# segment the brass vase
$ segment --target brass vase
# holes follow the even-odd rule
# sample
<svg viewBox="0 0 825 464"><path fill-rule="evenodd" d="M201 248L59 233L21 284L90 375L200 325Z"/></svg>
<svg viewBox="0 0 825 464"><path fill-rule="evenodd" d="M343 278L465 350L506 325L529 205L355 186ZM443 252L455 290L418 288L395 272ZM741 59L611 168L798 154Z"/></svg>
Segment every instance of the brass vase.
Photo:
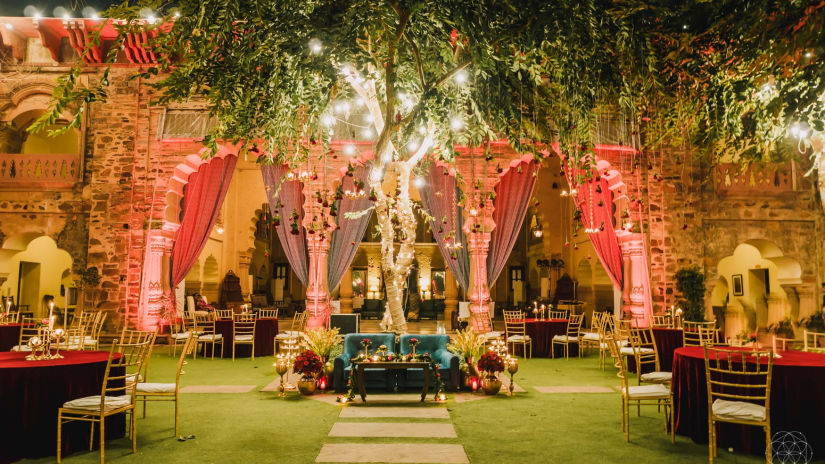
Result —
<svg viewBox="0 0 825 464"><path fill-rule="evenodd" d="M486 395L496 395L500 390L502 386L502 381L493 374L488 374L482 381L482 389Z"/></svg>
<svg viewBox="0 0 825 464"><path fill-rule="evenodd" d="M316 381L314 377L303 375L297 382L297 386L300 393L306 396L313 395L317 389L317 385Z"/></svg>
<svg viewBox="0 0 825 464"><path fill-rule="evenodd" d="M324 365L323 370L323 375L327 377L328 381L332 379L334 371L334 364L333 362L328 360Z"/></svg>

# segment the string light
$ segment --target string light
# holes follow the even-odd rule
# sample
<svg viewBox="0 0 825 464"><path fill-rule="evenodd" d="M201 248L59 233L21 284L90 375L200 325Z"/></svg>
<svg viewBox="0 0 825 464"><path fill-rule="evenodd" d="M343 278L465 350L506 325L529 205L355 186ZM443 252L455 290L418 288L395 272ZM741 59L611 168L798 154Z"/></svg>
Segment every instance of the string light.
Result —
<svg viewBox="0 0 825 464"><path fill-rule="evenodd" d="M350 110L350 106L348 102L344 101L340 101L335 103L334 107L334 111L338 113L348 113Z"/></svg>
<svg viewBox="0 0 825 464"><path fill-rule="evenodd" d="M407 149L411 152L414 152L418 147L418 142L414 141L410 141L407 145Z"/></svg>
<svg viewBox="0 0 825 464"><path fill-rule="evenodd" d="M468 79L468 73L465 69L461 69L455 74L454 78L455 80L459 85L465 83Z"/></svg>
<svg viewBox="0 0 825 464"><path fill-rule="evenodd" d="M13 25L10 23L6 23L5 25L6 29L11 30L13 30Z"/></svg>
<svg viewBox="0 0 825 464"><path fill-rule="evenodd" d="M320 40L316 38L314 38L309 41L309 47L311 52L316 55L321 53L323 48Z"/></svg>
<svg viewBox="0 0 825 464"><path fill-rule="evenodd" d="M790 134L794 137L798 139L802 139L807 138L809 131L807 127L804 127L798 123L794 123L790 129Z"/></svg>
<svg viewBox="0 0 825 464"><path fill-rule="evenodd" d="M355 154L356 153L356 149L354 145L352 144L349 144L345 145L343 150L346 155L351 156Z"/></svg>
<svg viewBox="0 0 825 464"><path fill-rule="evenodd" d="M372 129L367 127L363 129L362 134L363 138L364 138L368 139L373 137L375 135L374 134Z"/></svg>
<svg viewBox="0 0 825 464"><path fill-rule="evenodd" d="M373 169L370 175L371 180L375 182L381 181L383 177L383 171L380 169Z"/></svg>
<svg viewBox="0 0 825 464"><path fill-rule="evenodd" d="M335 124L335 119L332 115L326 114L321 117L321 123L327 127L331 127Z"/></svg>
<svg viewBox="0 0 825 464"><path fill-rule="evenodd" d="M454 116L450 121L450 126L453 131L457 131L461 130L464 126L464 121L460 118L456 116Z"/></svg>
<svg viewBox="0 0 825 464"><path fill-rule="evenodd" d="M420 189L424 187L425 183L425 182L423 178L419 176L414 179L413 184L416 188Z"/></svg>

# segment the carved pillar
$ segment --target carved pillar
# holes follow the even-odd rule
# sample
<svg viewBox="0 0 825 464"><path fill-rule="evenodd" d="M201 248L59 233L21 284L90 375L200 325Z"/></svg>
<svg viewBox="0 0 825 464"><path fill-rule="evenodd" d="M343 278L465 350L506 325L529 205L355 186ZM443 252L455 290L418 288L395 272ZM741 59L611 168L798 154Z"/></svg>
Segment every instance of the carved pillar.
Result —
<svg viewBox="0 0 825 464"><path fill-rule="evenodd" d="M339 288L340 309L343 314L353 313L353 302L352 269L348 267L342 278Z"/></svg>
<svg viewBox="0 0 825 464"><path fill-rule="evenodd" d="M328 199L325 199L326 189L323 180L314 174L303 173L301 177L304 179L304 218L303 225L305 229L309 264L306 297L306 309L309 313L307 328L315 328L327 325L331 311L330 300L327 278L327 270L328 256L330 244L329 239L334 228L334 221L330 221Z"/></svg>
<svg viewBox="0 0 825 464"><path fill-rule="evenodd" d="M422 299L428 298L432 298L434 290L431 286L432 279L431 256L430 254L432 250L428 248L423 250L417 250L416 255L416 259L418 263L418 286Z"/></svg>
<svg viewBox="0 0 825 464"><path fill-rule="evenodd" d="M814 289L808 285L802 285L797 287L797 292L799 299L799 310L798 319L803 319L818 313L821 309L817 301Z"/></svg>
<svg viewBox="0 0 825 464"><path fill-rule="evenodd" d="M623 300L622 306L623 312L627 310L631 313L635 327L648 327L652 318L652 302L646 300L646 293L645 289L649 282L644 282L647 264L644 253L645 242L643 233L634 233L623 230L617 230L616 234L620 244L624 267L624 277Z"/></svg>
<svg viewBox="0 0 825 464"><path fill-rule="evenodd" d="M242 293L245 301L249 301L253 290L251 285L249 272L251 261L251 255L246 252L238 252L238 276L240 280Z"/></svg>
<svg viewBox="0 0 825 464"><path fill-rule="evenodd" d="M788 311L786 309L786 301L772 292L772 293L767 296L767 326L780 321L786 317Z"/></svg>
<svg viewBox="0 0 825 464"><path fill-rule="evenodd" d="M481 333L485 333L490 331L488 314L490 297L487 279L487 260L491 232L470 232L468 236L468 240L470 260L470 279L469 294L471 318L471 324L474 331Z"/></svg>
<svg viewBox="0 0 825 464"><path fill-rule="evenodd" d="M143 264L143 273L141 283L140 302L139 300L137 325L140 330L154 330L158 325L163 307L164 289L168 286L164 279L168 280L168 272L164 274L164 256L167 246L167 240L160 229L148 230L147 243Z"/></svg>
<svg viewBox="0 0 825 464"><path fill-rule="evenodd" d="M458 309L458 293L457 282L448 267L445 272L445 321L452 321L452 316Z"/></svg>

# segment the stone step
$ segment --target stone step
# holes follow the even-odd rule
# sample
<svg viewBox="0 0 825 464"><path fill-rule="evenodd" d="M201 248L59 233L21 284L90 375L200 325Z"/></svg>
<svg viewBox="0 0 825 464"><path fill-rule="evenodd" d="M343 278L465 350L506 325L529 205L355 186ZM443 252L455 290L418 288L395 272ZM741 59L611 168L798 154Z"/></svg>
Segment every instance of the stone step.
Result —
<svg viewBox="0 0 825 464"><path fill-rule="evenodd" d="M324 444L315 462L390 463L430 463L461 464L470 463L462 445L454 444L414 444L410 443L398 444Z"/></svg>
<svg viewBox="0 0 825 464"><path fill-rule="evenodd" d="M455 430L452 424L448 423L403 423L381 422L336 422L329 433L329 437L387 437L398 438L402 437L409 438L457 438Z"/></svg>
<svg viewBox="0 0 825 464"><path fill-rule="evenodd" d="M450 419L449 413L446 408L425 406L421 407L410 406L408 407L386 407L353 404L341 409L340 418L412 418L435 419Z"/></svg>

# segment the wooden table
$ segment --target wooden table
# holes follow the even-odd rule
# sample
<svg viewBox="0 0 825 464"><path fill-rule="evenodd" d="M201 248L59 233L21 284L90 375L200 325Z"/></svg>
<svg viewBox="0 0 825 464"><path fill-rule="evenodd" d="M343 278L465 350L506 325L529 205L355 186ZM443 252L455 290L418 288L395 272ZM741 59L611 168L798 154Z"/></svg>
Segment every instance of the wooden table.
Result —
<svg viewBox="0 0 825 464"><path fill-rule="evenodd" d="M424 379L421 397L421 401L424 402L428 391L431 378L430 363L425 361L388 361L384 362L378 361L373 362L368 361L353 363L356 370L356 381L358 385L359 393L363 402L366 402L366 390L364 378L364 368L373 368L393 370L406 370L412 368L423 368Z"/></svg>

